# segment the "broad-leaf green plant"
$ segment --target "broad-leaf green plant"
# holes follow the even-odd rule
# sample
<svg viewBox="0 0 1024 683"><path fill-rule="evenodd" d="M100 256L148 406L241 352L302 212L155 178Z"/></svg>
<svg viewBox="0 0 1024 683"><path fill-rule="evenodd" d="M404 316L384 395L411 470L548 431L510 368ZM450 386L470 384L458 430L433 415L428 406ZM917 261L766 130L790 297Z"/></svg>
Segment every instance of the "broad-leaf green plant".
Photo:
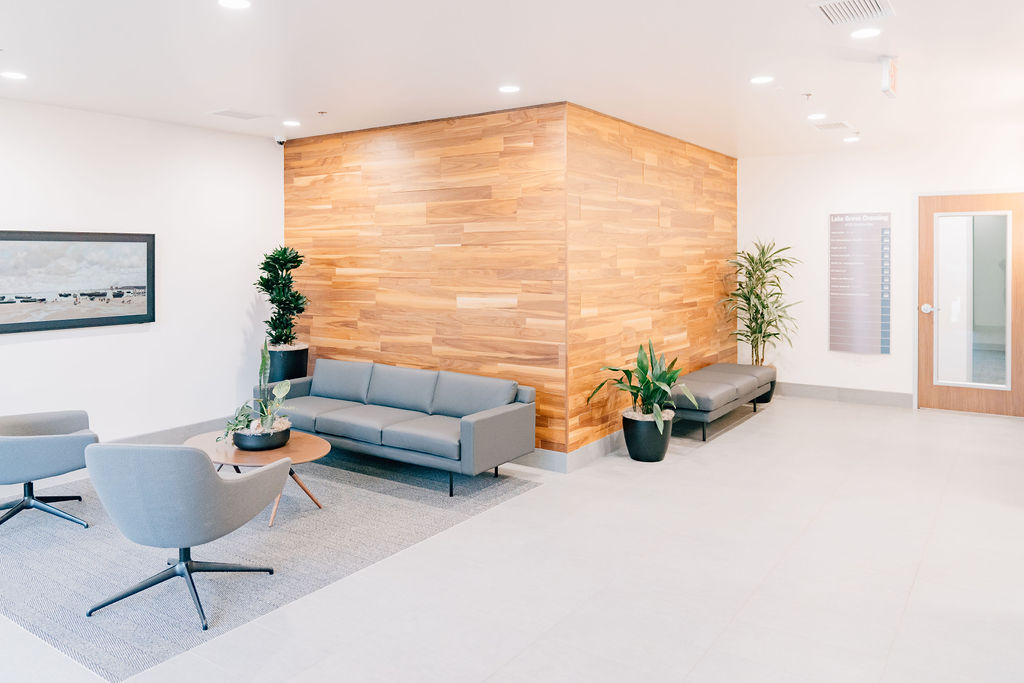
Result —
<svg viewBox="0 0 1024 683"><path fill-rule="evenodd" d="M633 410L641 414L653 415L660 434L664 432L664 410L677 408L672 396L673 387L678 386L682 394L697 408L697 401L686 385L677 381L682 371L675 368L678 358L674 359L667 365L664 353L659 358L655 354L652 343L649 339L647 350L640 344L634 368L603 367L602 370L620 373L621 377L605 379L595 388L587 399L588 404L601 389L607 385L629 393L631 397Z"/></svg>
<svg viewBox="0 0 1024 683"><path fill-rule="evenodd" d="M286 416L279 411L290 390L290 381L286 380L270 385L269 380L269 372L270 360L268 343L265 341L261 351L261 359L258 376L257 398L242 404L236 411L233 417L227 422L224 433L218 440L228 438L233 432L246 430L270 433L278 419Z"/></svg>
<svg viewBox="0 0 1024 683"><path fill-rule="evenodd" d="M294 282L291 272L303 263L304 257L293 248L282 246L265 255L260 267L262 274L255 284L257 290L267 295L269 301L273 308L271 316L267 321L267 337L271 345L279 346L293 344L297 337L294 328L295 318L304 312L308 299L294 288Z"/></svg>
<svg viewBox="0 0 1024 683"><path fill-rule="evenodd" d="M796 323L788 309L796 303L786 303L782 284L783 278L792 278L791 268L801 261L785 254L791 247L777 247L774 241L768 242L755 241L751 251L739 251L727 263L734 268L735 287L723 301L728 311L736 314L739 329L731 334L750 346L753 365L764 365L766 347L782 342L792 345L790 333L796 329Z"/></svg>

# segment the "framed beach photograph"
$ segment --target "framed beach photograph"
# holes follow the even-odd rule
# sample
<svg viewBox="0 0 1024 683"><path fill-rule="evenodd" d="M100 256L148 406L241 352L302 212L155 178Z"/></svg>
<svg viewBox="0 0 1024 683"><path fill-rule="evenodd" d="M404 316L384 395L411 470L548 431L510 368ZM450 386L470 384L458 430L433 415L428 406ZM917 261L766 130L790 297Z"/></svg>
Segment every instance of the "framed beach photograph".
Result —
<svg viewBox="0 0 1024 683"><path fill-rule="evenodd" d="M0 231L0 334L71 328L155 322L154 263L155 235L148 234L21 231Z"/></svg>

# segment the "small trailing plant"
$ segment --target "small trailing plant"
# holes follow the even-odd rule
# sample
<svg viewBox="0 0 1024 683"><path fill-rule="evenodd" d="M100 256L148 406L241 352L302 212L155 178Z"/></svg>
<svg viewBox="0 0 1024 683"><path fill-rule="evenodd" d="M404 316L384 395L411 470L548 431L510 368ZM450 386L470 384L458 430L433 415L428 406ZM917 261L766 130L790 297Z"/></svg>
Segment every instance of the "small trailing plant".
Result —
<svg viewBox="0 0 1024 683"><path fill-rule="evenodd" d="M240 406L226 424L224 433L218 440L227 439L235 432L253 435L275 433L290 428L291 424L286 415L280 412L281 407L290 390L290 380L275 383L271 388L269 381L269 367L270 363L268 343L265 341L262 349L257 392L258 397L251 402L247 401Z"/></svg>
<svg viewBox="0 0 1024 683"><path fill-rule="evenodd" d="M291 272L303 264L304 257L293 248L282 246L265 255L260 268L262 274L255 284L257 290L267 295L269 302L273 308L271 316L267 321L267 337L270 344L276 346L285 346L293 344L297 338L294 328L295 318L304 312L308 299L294 288L294 282Z"/></svg>
<svg viewBox="0 0 1024 683"><path fill-rule="evenodd" d="M792 277L791 267L801 261L784 255L791 247L777 247L774 241L768 242L754 241L753 251L739 251L728 263L734 268L735 288L723 301L728 311L736 313L739 329L731 334L750 346L753 365L764 365L766 346L774 346L780 341L792 344L789 334L797 326L788 309L794 304L785 304L782 283L782 277Z"/></svg>
<svg viewBox="0 0 1024 683"><path fill-rule="evenodd" d="M664 419L672 416L671 410L677 408L672 396L673 387L678 386L685 397L697 408L697 401L686 386L678 381L681 370L675 368L678 358L674 359L667 366L664 353L659 359L655 354L652 343L649 339L647 349L640 345L635 368L604 367L601 369L622 374L620 378L609 378L601 382L592 392L587 400L588 404L603 387L610 382L613 387L630 393L632 401L632 412L642 415L652 415L660 433L664 433Z"/></svg>

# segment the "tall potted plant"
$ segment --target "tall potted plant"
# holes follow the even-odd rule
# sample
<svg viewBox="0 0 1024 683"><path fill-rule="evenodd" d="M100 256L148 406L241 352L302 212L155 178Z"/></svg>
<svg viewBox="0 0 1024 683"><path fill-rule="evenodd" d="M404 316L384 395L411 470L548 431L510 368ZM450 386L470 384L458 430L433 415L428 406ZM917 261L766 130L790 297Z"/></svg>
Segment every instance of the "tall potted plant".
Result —
<svg viewBox="0 0 1024 683"><path fill-rule="evenodd" d="M265 255L260 267L261 275L255 284L256 288L267 296L273 310L270 318L266 320L270 359L269 381L273 382L305 376L307 372L308 358L308 344L296 342L297 336L294 329L295 318L304 312L308 299L294 288L294 281L291 273L303 263L304 257L293 248L282 246Z"/></svg>
<svg viewBox="0 0 1024 683"><path fill-rule="evenodd" d="M754 241L753 251L739 251L728 262L734 269L735 287L723 301L729 311L737 315L738 329L733 334L751 348L752 365L764 365L766 348L770 345L774 347L780 340L792 344L789 335L797 326L788 309L795 304L785 302L782 280L792 277L791 268L800 261L784 254L790 247L777 247L774 241L768 242Z"/></svg>
<svg viewBox="0 0 1024 683"><path fill-rule="evenodd" d="M656 462L664 459L671 435L671 426L676 406L672 394L674 387L678 387L682 394L697 408L697 402L689 389L677 380L682 371L675 368L678 358L666 365L664 353L659 359L655 354L651 340L647 349L640 345L635 368L605 367L601 369L622 374L617 378L610 378L603 381L593 390L587 400L588 404L601 389L610 382L612 387L630 393L633 406L622 414L623 431L627 450L632 459L647 462Z"/></svg>

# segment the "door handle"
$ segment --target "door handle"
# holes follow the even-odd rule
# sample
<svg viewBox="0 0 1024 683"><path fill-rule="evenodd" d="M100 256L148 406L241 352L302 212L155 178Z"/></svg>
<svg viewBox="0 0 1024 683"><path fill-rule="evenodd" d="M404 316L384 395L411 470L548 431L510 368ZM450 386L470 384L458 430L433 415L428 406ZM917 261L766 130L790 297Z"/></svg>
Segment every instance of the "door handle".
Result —
<svg viewBox="0 0 1024 683"><path fill-rule="evenodd" d="M929 314L936 310L931 304L926 303L921 305L920 309L922 313Z"/></svg>

